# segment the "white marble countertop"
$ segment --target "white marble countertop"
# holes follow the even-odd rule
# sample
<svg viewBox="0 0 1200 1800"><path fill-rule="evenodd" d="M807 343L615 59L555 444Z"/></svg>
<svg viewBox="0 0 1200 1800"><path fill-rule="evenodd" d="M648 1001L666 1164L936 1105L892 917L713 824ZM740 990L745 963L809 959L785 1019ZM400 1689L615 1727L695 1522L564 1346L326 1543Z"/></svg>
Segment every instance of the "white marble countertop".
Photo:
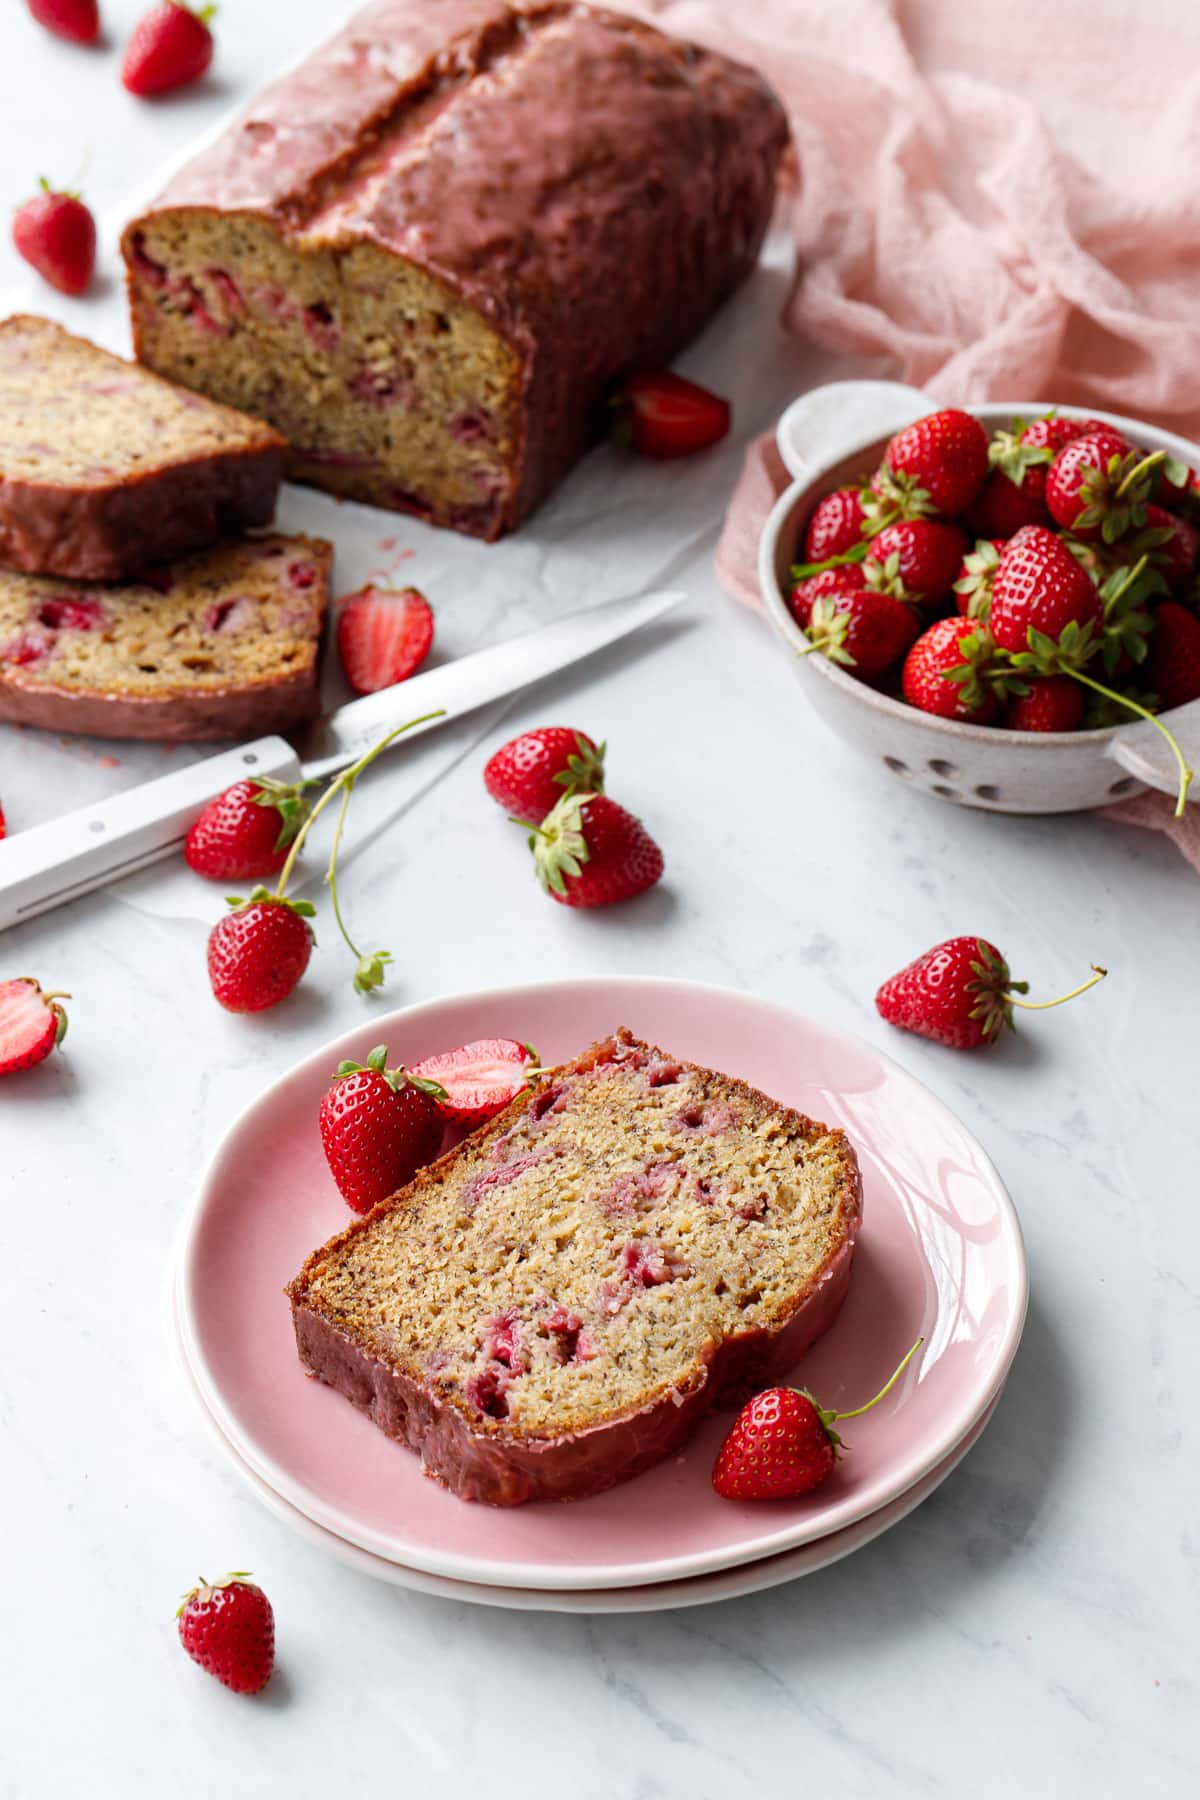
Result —
<svg viewBox="0 0 1200 1800"><path fill-rule="evenodd" d="M1034 1296L1025 1340L1000 1409L978 1448L928 1504L848 1562L764 1596L671 1615L591 1619L483 1610L388 1589L325 1558L265 1512L214 1450L167 1356L161 1315L165 1259L203 1158L248 1097L291 1062L363 1016L337 954L322 954L293 1002L254 1022L221 1014L203 980L204 921L156 903L154 876L9 933L0 944L0 975L32 974L75 995L66 1054L0 1091L0 1153L6 1237L0 1282L0 1523L7 1546L0 1656L0 1797L343 1793L510 1797L565 1790L581 1800L755 1800L764 1793L864 1796L1194 1795L1199 1785L1195 1379L1200 1362L1200 1226L1197 1222L1197 881L1166 841L1084 817L1041 821L974 815L923 798L849 757L805 709L792 672L763 625L721 598L701 545L683 570L690 620L637 655L612 654L518 702L514 725L565 717L611 740L613 784L664 842L669 878L643 903L582 917L546 903L479 785L479 755L467 756L354 859L355 916L385 922L396 960L391 1005L497 981L607 971L672 972L774 994L887 1046L977 1130L1013 1190L1027 1237ZM41 171L67 182L90 145L89 195L110 214L138 180L325 27L321 0L222 7L219 74L194 94L145 108L116 87L115 63L46 40L11 0L0 24L0 192L9 206ZM990 935L1043 993L1069 987L1094 959L1112 978L1078 1006L1042 1016L993 1054L962 1058L887 1031L871 1007L876 981L924 946L964 929ZM233 1564L256 1571L277 1608L280 1668L260 1703L240 1702L196 1671L175 1645L172 1612L184 1587ZM56 746L44 792L13 791L27 749L0 733L0 793L11 818L45 815L98 779L89 751ZM50 301L0 245L0 284L16 302L110 332L119 309L111 239L102 246L107 279L89 306ZM123 36L141 0L110 0L105 11ZM799 371L779 353L777 405L792 397ZM761 382L742 431L768 418Z"/></svg>

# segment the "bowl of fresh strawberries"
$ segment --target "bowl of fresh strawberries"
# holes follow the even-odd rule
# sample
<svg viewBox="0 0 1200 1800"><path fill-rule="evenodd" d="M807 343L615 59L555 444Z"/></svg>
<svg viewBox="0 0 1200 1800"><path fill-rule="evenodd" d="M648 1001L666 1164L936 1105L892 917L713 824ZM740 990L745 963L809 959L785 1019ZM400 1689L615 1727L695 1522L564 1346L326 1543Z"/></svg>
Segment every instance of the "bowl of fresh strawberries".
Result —
<svg viewBox="0 0 1200 1800"><path fill-rule="evenodd" d="M760 582L767 613L792 653L813 707L842 738L897 776L943 799L996 811L1050 813L1095 808L1150 786L1169 792L1183 811L1200 743L1200 449L1165 431L1119 416L1039 403L935 409L920 392L881 381L833 384L803 397L780 420L778 445L793 482L774 507L760 545Z"/></svg>

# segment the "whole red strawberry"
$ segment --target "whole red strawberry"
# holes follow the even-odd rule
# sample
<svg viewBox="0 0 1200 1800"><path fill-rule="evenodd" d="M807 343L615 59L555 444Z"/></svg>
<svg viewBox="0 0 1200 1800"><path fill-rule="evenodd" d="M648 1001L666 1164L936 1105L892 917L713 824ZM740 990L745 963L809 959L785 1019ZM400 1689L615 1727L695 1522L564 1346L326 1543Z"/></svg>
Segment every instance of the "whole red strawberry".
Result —
<svg viewBox="0 0 1200 1800"><path fill-rule="evenodd" d="M861 563L848 563L799 580L788 595L788 605L797 623L806 629L810 621L813 606L820 599L852 589L865 587L865 578Z"/></svg>
<svg viewBox="0 0 1200 1800"><path fill-rule="evenodd" d="M1178 601L1168 600L1159 604L1154 616L1155 622L1141 679L1157 697L1160 710L1165 711L1200 698L1200 620Z"/></svg>
<svg viewBox="0 0 1200 1800"><path fill-rule="evenodd" d="M1018 998L1028 992L1028 982L1013 982L1006 961L994 945L979 937L959 936L933 947L881 985L875 997L879 1016L892 1025L955 1049L971 1049L996 1040L1004 1027L1014 1028L1013 1007L1018 1006L1039 1010L1060 1004L1089 989L1107 973L1095 967L1091 978L1070 993L1050 1002L1032 1003Z"/></svg>
<svg viewBox="0 0 1200 1800"><path fill-rule="evenodd" d="M1144 457L1121 432L1110 426L1098 426L1094 431L1072 440L1057 454L1046 478L1045 498L1050 513L1057 524L1082 540L1099 538L1110 544L1145 523L1146 508L1162 456Z"/></svg>
<svg viewBox="0 0 1200 1800"><path fill-rule="evenodd" d="M1019 434L1020 442L1031 447L1049 449L1052 458L1068 443L1080 437L1104 428L1104 422L1096 419L1080 419L1063 417L1053 411L1035 419L1024 425Z"/></svg>
<svg viewBox="0 0 1200 1800"><path fill-rule="evenodd" d="M1065 675L1029 679L1026 694L1015 694L1008 704L1003 721L1007 729L1042 733L1075 731L1083 724L1086 707L1084 692L1078 683Z"/></svg>
<svg viewBox="0 0 1200 1800"><path fill-rule="evenodd" d="M865 1414L888 1394L924 1340L919 1338L883 1387L869 1402L846 1412L820 1408L810 1392L783 1387L770 1388L753 1397L739 1413L716 1458L712 1474L713 1487L720 1496L738 1502L797 1498L821 1485L832 1474L843 1442L835 1427L836 1422Z"/></svg>
<svg viewBox="0 0 1200 1800"><path fill-rule="evenodd" d="M815 508L809 520L804 541L805 561L819 562L852 549L863 541L863 496L861 488L851 487L838 490L824 497Z"/></svg>
<svg viewBox="0 0 1200 1800"><path fill-rule="evenodd" d="M428 654L434 638L434 614L427 600L415 589L394 590L371 584L341 601L337 615L336 637L340 661L348 683L357 694L372 693L405 680L419 668Z"/></svg>
<svg viewBox="0 0 1200 1800"><path fill-rule="evenodd" d="M486 763L483 774L486 790L509 815L535 825L560 802L565 792L603 793L605 745L598 746L585 734L566 727L545 727L523 733L502 745Z"/></svg>
<svg viewBox="0 0 1200 1800"><path fill-rule="evenodd" d="M813 649L854 672L862 680L876 679L903 657L921 629L914 608L888 594L865 587L847 587L817 600L811 608L807 634Z"/></svg>
<svg viewBox="0 0 1200 1800"><path fill-rule="evenodd" d="M350 1061L339 1063L335 1080L322 1099L318 1124L326 1158L340 1193L354 1211L364 1213L408 1183L439 1152L444 1124L437 1101L446 1097L439 1084L401 1068L388 1069L386 1045L373 1048L365 1065Z"/></svg>
<svg viewBox="0 0 1200 1800"><path fill-rule="evenodd" d="M315 938L307 921L315 914L310 902L285 900L257 886L248 900L230 899L231 911L211 930L207 955L209 979L215 997L226 1010L238 1013L259 1012L280 1003L293 991L307 968Z"/></svg>
<svg viewBox="0 0 1200 1800"><path fill-rule="evenodd" d="M1006 539L1028 523L1048 523L1049 516L1044 500L1046 468L1038 464L1028 468L1018 483L1002 469L994 468L966 517L971 532L978 538Z"/></svg>
<svg viewBox="0 0 1200 1800"><path fill-rule="evenodd" d="M990 676L995 647L986 626L975 620L958 616L937 621L926 629L911 647L902 670L902 693L911 706L936 716L985 725L994 722L1000 704Z"/></svg>
<svg viewBox="0 0 1200 1800"><path fill-rule="evenodd" d="M217 8L211 5L195 11L180 0L166 0L146 14L137 24L127 46L121 70L122 83L129 92L140 97L150 97L178 89L200 78L212 64L214 45L209 23Z"/></svg>
<svg viewBox="0 0 1200 1800"><path fill-rule="evenodd" d="M664 859L659 847L636 817L605 795L567 794L534 830L529 840L542 887L559 903L573 908L592 908L626 900L654 886L664 873Z"/></svg>
<svg viewBox="0 0 1200 1800"><path fill-rule="evenodd" d="M185 842L185 860L195 872L213 880L249 880L280 872L288 850L307 816L308 806L301 796L301 784L285 784L269 778L239 781L207 805L188 832Z"/></svg>
<svg viewBox="0 0 1200 1800"><path fill-rule="evenodd" d="M1172 594L1181 594L1190 589L1194 578L1200 543L1200 534L1192 523L1155 504L1146 507L1144 528L1130 548L1130 555L1148 549L1151 565L1159 570Z"/></svg>
<svg viewBox="0 0 1200 1800"><path fill-rule="evenodd" d="M17 252L56 290L73 297L82 295L90 285L95 264L96 230L92 214L78 194L54 191L43 177L40 193L17 209L11 231Z"/></svg>
<svg viewBox="0 0 1200 1800"><path fill-rule="evenodd" d="M1038 634L1055 645L1077 649L1083 658L1103 618L1103 601L1094 583L1060 539L1047 528L1035 525L1024 527L1003 546L993 583L989 622L994 639L1001 648L1013 653L1031 649L1030 632Z"/></svg>
<svg viewBox="0 0 1200 1800"><path fill-rule="evenodd" d="M613 399L617 437L630 445L638 454L654 459L671 459L706 449L726 436L731 426L731 407L726 400L695 383L668 370L638 374L623 382Z"/></svg>
<svg viewBox="0 0 1200 1800"><path fill-rule="evenodd" d="M434 1084L442 1091L436 1101L442 1115L458 1123L474 1126L493 1118L531 1083L531 1078L540 1066L540 1058L531 1047L511 1039L495 1038L471 1042L455 1049L425 1058L412 1069L411 1076Z"/></svg>
<svg viewBox="0 0 1200 1800"><path fill-rule="evenodd" d="M935 519L901 520L881 530L871 541L863 567L866 582L898 598L933 609L947 597L961 568L968 546L967 538L958 526Z"/></svg>
<svg viewBox="0 0 1200 1800"><path fill-rule="evenodd" d="M0 981L0 1076L21 1072L41 1062L62 1042L67 1030L67 1017L59 1002L71 997L63 993L43 993L37 981L29 977Z"/></svg>
<svg viewBox="0 0 1200 1800"><path fill-rule="evenodd" d="M978 540L974 549L965 556L953 588L957 610L966 617L986 621L990 616L992 587L999 564L999 554L1003 547L1003 540Z"/></svg>
<svg viewBox="0 0 1200 1800"><path fill-rule="evenodd" d="M98 0L28 0L29 11L34 19L52 33L70 41L82 44L93 44L99 36L100 24Z"/></svg>
<svg viewBox="0 0 1200 1800"><path fill-rule="evenodd" d="M988 439L983 427L968 413L951 408L928 415L894 435L885 452L885 467L893 476L902 476L925 492L932 510L947 516L964 512L977 497L988 474Z"/></svg>
<svg viewBox="0 0 1200 1800"><path fill-rule="evenodd" d="M203 1580L186 1596L176 1615L181 1644L194 1662L236 1693L257 1694L268 1682L274 1665L275 1629L273 1610L264 1592L243 1572L233 1572L212 1585Z"/></svg>

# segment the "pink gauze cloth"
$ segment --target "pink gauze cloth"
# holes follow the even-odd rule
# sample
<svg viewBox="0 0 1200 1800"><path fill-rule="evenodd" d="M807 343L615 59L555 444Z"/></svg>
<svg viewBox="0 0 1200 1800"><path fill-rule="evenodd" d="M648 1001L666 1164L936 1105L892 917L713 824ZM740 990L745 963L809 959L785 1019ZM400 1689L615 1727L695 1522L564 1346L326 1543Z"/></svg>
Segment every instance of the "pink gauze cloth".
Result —
<svg viewBox="0 0 1200 1800"><path fill-rule="evenodd" d="M784 314L787 327L833 352L888 359L896 376L947 403L1046 398L1130 413L1200 437L1200 7L1191 0L789 0L625 0L627 10L758 66L785 102L801 175L787 206L798 266ZM716 560L726 590L755 606L758 530L786 477L768 438L753 446L733 497ZM1144 795L1105 811L1113 819L1167 830L1190 861L1200 869L1200 805L1176 822L1165 797Z"/></svg>

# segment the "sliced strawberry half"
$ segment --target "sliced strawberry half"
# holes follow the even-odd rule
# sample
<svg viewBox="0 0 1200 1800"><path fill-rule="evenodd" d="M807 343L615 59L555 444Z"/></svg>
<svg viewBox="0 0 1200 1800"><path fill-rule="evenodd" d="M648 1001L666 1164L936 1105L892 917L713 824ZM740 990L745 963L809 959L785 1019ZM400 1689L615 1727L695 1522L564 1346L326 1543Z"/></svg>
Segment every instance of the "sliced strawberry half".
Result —
<svg viewBox="0 0 1200 1800"><path fill-rule="evenodd" d="M494 1117L529 1084L532 1073L540 1067L540 1058L532 1047L510 1039L492 1038L472 1042L426 1059L409 1071L415 1078L436 1083L444 1092L437 1103L445 1116L462 1124L477 1125Z"/></svg>
<svg viewBox="0 0 1200 1800"><path fill-rule="evenodd" d="M415 589L394 590L378 586L367 586L342 601L338 615L337 640L339 655L348 684L359 694L373 693L407 679L420 667L431 649L434 635L434 614L426 599Z"/></svg>
<svg viewBox="0 0 1200 1800"><path fill-rule="evenodd" d="M712 446L729 432L732 412L728 401L695 383L668 370L634 375L621 386L614 399L618 437L628 442L637 453L651 458L664 459L688 455Z"/></svg>
<svg viewBox="0 0 1200 1800"><path fill-rule="evenodd" d="M62 1040L67 1030L67 1016L58 1002L70 996L59 993L44 994L37 981L27 977L0 982L0 1077L30 1068L45 1059Z"/></svg>

